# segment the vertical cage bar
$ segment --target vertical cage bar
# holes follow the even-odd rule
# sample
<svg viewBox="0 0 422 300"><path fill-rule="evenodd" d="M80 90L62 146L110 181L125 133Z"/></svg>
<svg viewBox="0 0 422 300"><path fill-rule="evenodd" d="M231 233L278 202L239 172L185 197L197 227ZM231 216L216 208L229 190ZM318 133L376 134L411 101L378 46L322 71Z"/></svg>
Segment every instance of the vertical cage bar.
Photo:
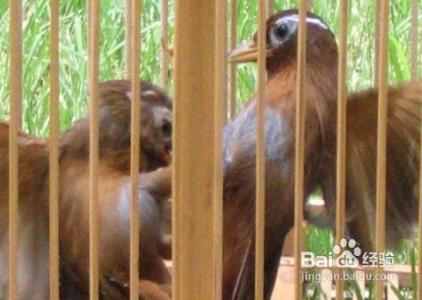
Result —
<svg viewBox="0 0 422 300"><path fill-rule="evenodd" d="M215 299L222 299L223 245L223 176L222 151L222 135L223 125L227 118L227 27L227 1L218 1L216 4L216 36L215 41L216 45L215 58L215 98L214 102L215 107L214 134L214 168L213 180L214 224L214 247L216 279L215 284Z"/></svg>
<svg viewBox="0 0 422 300"><path fill-rule="evenodd" d="M256 219L255 224L256 228L255 241L255 299L260 300L264 298L264 257L265 219L265 128L265 99L266 69L266 24L267 0L260 0L258 10L258 35L257 39L258 49L258 75L257 98L257 122L256 133L257 137L256 152Z"/></svg>
<svg viewBox="0 0 422 300"><path fill-rule="evenodd" d="M125 0L125 53L125 75L127 79L130 79L131 63L131 47L132 25L132 14L131 9L133 0Z"/></svg>
<svg viewBox="0 0 422 300"><path fill-rule="evenodd" d="M419 9L418 4L418 0L412 0L411 15L411 31L410 33L411 45L411 79L415 81L418 75L418 35L419 31L418 22Z"/></svg>
<svg viewBox="0 0 422 300"><path fill-rule="evenodd" d="M168 48L168 8L169 10L168 4L168 0L160 0L161 13L160 17L161 29L161 50L160 73L160 84L163 89L167 91L168 83L169 61L169 54L167 50Z"/></svg>
<svg viewBox="0 0 422 300"><path fill-rule="evenodd" d="M186 299L216 299L216 263L210 264L209 258L216 258L213 238L215 214L213 197L215 193L213 183L215 174L214 169L215 147L209 147L209 138L215 136L216 124L215 86L216 42L216 1L178 0L176 6L175 65L174 146L173 178L174 196L173 224L175 239L174 248L174 293L173 297L177 300ZM192 151L192 145L195 145L195 151ZM204 20L208 22L204 27Z"/></svg>
<svg viewBox="0 0 422 300"><path fill-rule="evenodd" d="M50 300L59 299L59 204L58 200L59 196L59 92L59 4L58 0L51 0L50 4L51 8L50 59L50 128L49 151L49 251L50 255L49 259L50 273Z"/></svg>
<svg viewBox="0 0 422 300"><path fill-rule="evenodd" d="M8 263L9 273L9 300L17 299L17 288L18 240L19 228L18 209L19 209L18 200L18 132L21 122L22 85L22 1L9 0L10 14L10 22L9 26L10 30L10 96L10 119L9 142L9 234L9 259Z"/></svg>
<svg viewBox="0 0 422 300"><path fill-rule="evenodd" d="M138 268L139 264L140 227L139 218L139 190L138 186L139 176L139 168L140 160L139 156L140 150L140 77L140 44L141 8L142 0L133 0L131 11L131 39L130 44L131 68L130 72L131 84L131 92L132 96L131 103L131 158L130 166L131 184L131 201L130 224L130 300L139 299L139 272Z"/></svg>
<svg viewBox="0 0 422 300"><path fill-rule="evenodd" d="M338 86L337 129L337 137L336 186L336 197L337 201L336 212L336 244L340 244L340 239L344 236L345 230L345 202L346 180L346 137L347 87L347 40L348 18L348 0L340 0L340 20L339 53L338 76ZM342 280L337 280L336 285L336 299L339 300L343 299L344 283Z"/></svg>
<svg viewBox="0 0 422 300"><path fill-rule="evenodd" d="M230 65L230 85L229 92L230 90L229 102L230 100L229 109L229 118L233 118L236 114L236 105L237 83L237 65L234 61ZM230 44L231 50L235 48L237 44L237 0L231 0L231 6L230 39Z"/></svg>
<svg viewBox="0 0 422 300"><path fill-rule="evenodd" d="M379 21L380 30L379 41L378 84L378 114L377 153L377 163L376 186L376 251L379 253L385 251L385 227L386 193L386 161L387 139L387 116L388 72L388 44L389 0L383 0L380 2ZM378 280L376 283L376 299L383 300L384 281ZM376 272L379 276L383 271L379 265L376 269Z"/></svg>
<svg viewBox="0 0 422 300"><path fill-rule="evenodd" d="M276 1L272 0L267 0L267 5L268 9L267 11L267 15L270 16L273 14L274 10L274 2Z"/></svg>
<svg viewBox="0 0 422 300"><path fill-rule="evenodd" d="M98 89L99 81L99 39L100 25L99 20L100 4L99 0L88 0L88 55L89 87L90 119L89 128L90 126L89 145L89 222L90 235L89 238L89 251L90 289L90 299L95 300L99 298L99 265L98 242L99 229L98 218L98 177L99 173L98 169L99 159L99 122L98 118L99 98L99 93Z"/></svg>
<svg viewBox="0 0 422 300"><path fill-rule="evenodd" d="M307 0L300 0L299 5L298 52L297 78L296 95L296 109L295 132L295 223L294 241L295 251L295 299L300 300L302 299L301 264L301 250L303 235L303 213L304 191L304 169L305 125L306 112L305 91L306 49L306 13L308 5Z"/></svg>

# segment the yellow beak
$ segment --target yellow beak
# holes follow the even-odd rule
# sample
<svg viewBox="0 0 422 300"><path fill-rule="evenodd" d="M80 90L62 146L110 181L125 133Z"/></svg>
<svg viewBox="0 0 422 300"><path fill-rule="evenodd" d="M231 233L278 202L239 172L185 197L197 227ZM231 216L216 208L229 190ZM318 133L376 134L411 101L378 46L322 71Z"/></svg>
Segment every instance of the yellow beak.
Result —
<svg viewBox="0 0 422 300"><path fill-rule="evenodd" d="M229 53L228 60L231 63L239 63L256 62L258 59L258 49L257 44L255 40L253 40L245 44L243 44L235 48ZM270 51L270 48L267 48L267 56Z"/></svg>
<svg viewBox="0 0 422 300"><path fill-rule="evenodd" d="M257 62L258 58L258 48L256 42L257 41L252 40L252 41L240 45L228 53L228 62L231 63L240 63ZM174 56L174 47L172 46L164 46L164 42L163 44L163 48L170 56ZM271 49L267 48L267 55L270 50Z"/></svg>
<svg viewBox="0 0 422 300"><path fill-rule="evenodd" d="M233 49L229 54L228 61L232 63L256 62L258 58L258 51L256 42L253 40L245 44L243 44Z"/></svg>

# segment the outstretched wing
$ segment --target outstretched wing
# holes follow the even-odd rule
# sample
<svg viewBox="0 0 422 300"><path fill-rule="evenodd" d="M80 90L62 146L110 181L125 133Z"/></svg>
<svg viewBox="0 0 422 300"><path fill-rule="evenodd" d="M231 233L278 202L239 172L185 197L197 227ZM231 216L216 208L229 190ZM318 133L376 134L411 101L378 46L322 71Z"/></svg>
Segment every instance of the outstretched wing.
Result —
<svg viewBox="0 0 422 300"><path fill-rule="evenodd" d="M396 247L400 241L411 233L413 223L417 220L418 204L418 193L420 150L421 113L422 91L422 81L415 81L397 88L390 88L388 93L387 148L387 200L386 215L387 237L387 246ZM377 120L378 94L376 90L370 90L365 92L351 95L348 99L347 108L346 190L347 228L349 235L358 241L363 249L369 250L374 249L375 242L376 180L377 145ZM323 178L323 189L329 211L334 212L335 205L335 156L331 156L331 161L328 173ZM335 139L332 140L329 153L335 153Z"/></svg>

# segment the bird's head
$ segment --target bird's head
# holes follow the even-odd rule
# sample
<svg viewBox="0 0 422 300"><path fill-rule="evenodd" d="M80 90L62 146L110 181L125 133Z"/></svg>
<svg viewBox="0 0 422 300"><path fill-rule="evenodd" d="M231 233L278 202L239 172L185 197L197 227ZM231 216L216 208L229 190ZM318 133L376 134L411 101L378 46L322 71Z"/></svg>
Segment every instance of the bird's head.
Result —
<svg viewBox="0 0 422 300"><path fill-rule="evenodd" d="M152 170L156 168L165 166L170 163L170 155L172 144L172 106L169 98L164 91L158 87L146 82L141 82L140 87L140 142L141 170ZM122 80L106 81L100 85L100 149L121 153L124 161L128 157L125 153L129 151L131 135L130 130L131 108L131 102L132 98L130 81Z"/></svg>
<svg viewBox="0 0 422 300"><path fill-rule="evenodd" d="M130 168L131 144L131 110L133 97L131 93L131 83L126 80L114 80L104 82L99 85L99 109L98 113L99 123L99 151L100 159L119 171L128 172ZM171 161L172 135L172 104L167 94L158 87L145 82L140 82L140 94L140 171L151 171L157 168L169 165ZM86 160L89 156L89 114L76 122L60 139L60 156L62 161L65 157L75 157Z"/></svg>
<svg viewBox="0 0 422 300"><path fill-rule="evenodd" d="M299 21L299 13L297 9L290 9L275 14L267 20L266 30L267 70L270 76L287 65L295 65L297 54L297 45ZM331 30L321 18L312 13L308 12L306 17L307 31L306 37L307 59L308 63L330 63L337 62L337 49L335 37ZM234 49L230 54L229 58L231 62L239 63L244 62L256 62L258 57L257 36L256 32L252 40Z"/></svg>

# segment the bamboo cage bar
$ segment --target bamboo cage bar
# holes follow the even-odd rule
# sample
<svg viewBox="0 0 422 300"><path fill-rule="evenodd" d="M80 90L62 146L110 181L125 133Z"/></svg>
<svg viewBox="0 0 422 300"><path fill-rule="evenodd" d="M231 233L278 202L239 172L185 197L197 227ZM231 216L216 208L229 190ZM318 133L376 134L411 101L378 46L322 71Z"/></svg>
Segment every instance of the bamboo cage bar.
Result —
<svg viewBox="0 0 422 300"><path fill-rule="evenodd" d="M227 118L227 75L227 15L227 1L218 1L216 4L216 24L215 67L215 97L214 104L215 108L214 141L213 193L214 211L214 234L213 239L214 243L215 277L215 299L222 299L223 250L223 180L222 137L223 125Z"/></svg>
<svg viewBox="0 0 422 300"><path fill-rule="evenodd" d="M19 226L18 211L19 207L18 202L19 198L18 193L18 132L20 127L21 121L22 85L22 5L21 1L15 1L11 0L9 3L10 11L10 21L9 25L10 31L10 66L10 119L9 142L9 235L9 249L8 264L9 288L8 292L9 300L17 299L17 287L18 243L18 230Z"/></svg>
<svg viewBox="0 0 422 300"><path fill-rule="evenodd" d="M59 40L59 0L51 0L50 5L51 10L50 63L50 127L49 150L49 251L50 255L49 260L50 282L50 300L59 300L59 199L59 135L60 131L59 126Z"/></svg>
<svg viewBox="0 0 422 300"><path fill-rule="evenodd" d="M304 157L305 135L305 120L306 116L305 97L306 97L305 93L306 47L306 12L308 4L307 0L299 0L299 7L298 48L297 82L296 87L296 109L295 132L295 209L294 213L295 217L294 222L295 229L294 236L295 270L295 300L302 300L301 260L301 249L303 237L303 214L304 192Z"/></svg>
<svg viewBox="0 0 422 300"><path fill-rule="evenodd" d="M90 299L95 300L99 298L99 262L98 243L99 235L98 212L98 178L99 172L98 168L99 160L99 120L98 116L99 104L99 58L100 8L100 0L88 0L88 54L89 86L90 94L89 98L90 110L89 115L90 119L89 124L90 130L89 141L90 139L89 148L89 223L90 234L89 239L89 259L90 281L89 287L90 291Z"/></svg>
<svg viewBox="0 0 422 300"><path fill-rule="evenodd" d="M412 0L411 15L411 30L410 34L411 46L410 45L411 53L411 57L410 59L411 63L410 67L411 71L411 79L415 81L418 76L418 40L419 32L418 21L419 9L418 4L418 0Z"/></svg>
<svg viewBox="0 0 422 300"><path fill-rule="evenodd" d="M345 208L346 176L346 128L347 98L347 40L348 18L348 0L342 0L340 3L339 55L338 74L338 86L337 129L337 135L336 180L336 197L337 201L336 212L336 244L339 245L341 239L344 235L345 231ZM343 299L344 283L342 280L337 280L336 285L336 299L339 300Z"/></svg>
<svg viewBox="0 0 422 300"><path fill-rule="evenodd" d="M378 84L378 114L377 153L377 163L376 186L376 249L377 253L385 251L385 222L386 200L386 165L387 143L387 112L388 76L388 37L389 15L389 0L383 0L380 2L379 21L380 30L379 41ZM376 299L380 300L383 299L384 281L378 280L376 283ZM376 274L380 275L383 271L381 267L377 265Z"/></svg>
<svg viewBox="0 0 422 300"><path fill-rule="evenodd" d="M267 4L265 0L260 0L258 11L258 35L257 39L258 53L258 75L257 98L257 120L256 133L257 137L256 152L256 200L255 245L255 299L259 300L264 299L264 257L265 219L265 106L266 62L266 20Z"/></svg>
<svg viewBox="0 0 422 300"><path fill-rule="evenodd" d="M214 196L218 194L213 183L215 179L214 165L216 156L214 147L209 147L209 139L217 135L216 131L216 73L215 66L217 62L215 53L216 45L216 1L176 0L175 69L174 136L173 187L174 206L173 213L173 228L174 232L173 255L174 274L173 281L173 298L177 300L186 299L216 299L216 278L217 268L215 260L217 255L213 237L216 218L214 208ZM191 145L196 145L194 150Z"/></svg>
<svg viewBox="0 0 422 300"><path fill-rule="evenodd" d="M131 9L133 0L125 0L125 46L124 50L125 56L125 75L127 79L130 79L131 63L131 48L132 26L132 14Z"/></svg>
<svg viewBox="0 0 422 300"><path fill-rule="evenodd" d="M267 6L268 8L267 15L270 16L273 14L274 10L274 2L276 1L272 0L267 0Z"/></svg>
<svg viewBox="0 0 422 300"><path fill-rule="evenodd" d="M160 0L161 14L160 13L161 35L161 50L160 73L160 85L166 92L168 87L169 65L169 54L167 50L169 48L168 37L168 23L169 11L168 0Z"/></svg>
<svg viewBox="0 0 422 300"><path fill-rule="evenodd" d="M230 93L229 100L229 118L233 118L236 114L236 110L237 80L237 65L234 61L230 65L230 85L229 89ZM237 13L237 0L231 0L231 11L230 34L230 45L231 49L235 48L237 44L237 18L238 20Z"/></svg>
<svg viewBox="0 0 422 300"><path fill-rule="evenodd" d="M139 170L140 160L139 156L140 150L140 74L140 55L141 49L140 45L141 19L141 8L142 0L133 0L131 10L131 28L130 50L131 64L130 68L131 88L131 93L132 97L131 102L131 159L130 165L131 187L131 197L130 228L130 300L139 299L139 272L138 268L139 264L140 227L139 216L139 190L138 186L139 178Z"/></svg>

